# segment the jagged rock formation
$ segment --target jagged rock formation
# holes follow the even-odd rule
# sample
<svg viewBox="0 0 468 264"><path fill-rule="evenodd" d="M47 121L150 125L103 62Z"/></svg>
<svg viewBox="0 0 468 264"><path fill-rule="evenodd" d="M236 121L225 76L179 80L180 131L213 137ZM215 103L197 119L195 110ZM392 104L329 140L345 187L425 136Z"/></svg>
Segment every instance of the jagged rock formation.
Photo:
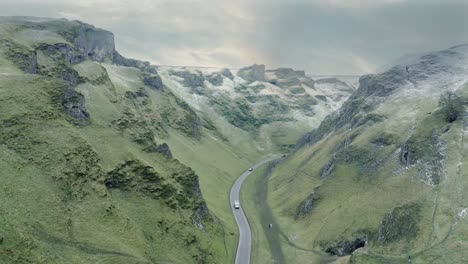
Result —
<svg viewBox="0 0 468 264"><path fill-rule="evenodd" d="M162 91L164 90L164 87L160 76L156 74L157 75L145 75L143 80L144 84L149 86L157 90Z"/></svg>
<svg viewBox="0 0 468 264"><path fill-rule="evenodd" d="M178 95L186 100L200 115L205 116L205 120L210 119L218 134L224 133L221 137L233 139L246 132L252 135L258 143L260 149L264 150L278 148L282 150L286 150L291 148L299 135L316 126L324 116L342 104L355 88L349 81L342 81L338 86L320 90L315 87L313 78L306 75L304 71L299 71L288 68L283 68L272 70L265 70L265 65L254 65L240 69L235 75L229 69L216 69L176 67L159 67L159 73L165 78L174 82L171 87ZM276 139L289 137L288 141ZM226 121L232 128L226 129Z"/></svg>
<svg viewBox="0 0 468 264"><path fill-rule="evenodd" d="M254 65L242 68L237 72L237 75L249 82L260 81L265 81L265 65L260 65L254 64Z"/></svg>
<svg viewBox="0 0 468 264"><path fill-rule="evenodd" d="M89 57L93 60L100 62L102 62L106 59L112 60L115 51L114 36L111 32L104 30L96 28L91 25L77 21L75 22L79 25L72 31L67 31L61 32L79 51L83 55Z"/></svg>

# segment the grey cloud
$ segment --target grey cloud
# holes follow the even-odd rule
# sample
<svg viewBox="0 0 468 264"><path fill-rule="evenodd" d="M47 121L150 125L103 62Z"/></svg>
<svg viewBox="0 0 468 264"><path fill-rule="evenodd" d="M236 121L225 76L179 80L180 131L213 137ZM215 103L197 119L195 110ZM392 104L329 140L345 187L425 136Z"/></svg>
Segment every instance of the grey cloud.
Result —
<svg viewBox="0 0 468 264"><path fill-rule="evenodd" d="M124 55L152 61L156 64L231 67L237 68L252 63L266 63L268 68L286 66L305 70L312 74L360 74L372 71L404 54L444 48L454 45L468 42L468 3L462 0L366 0L254 1L207 0L203 1L149 1L101 0L63 1L3 0L0 4L0 15L25 15L69 18L81 20L109 30L115 33L117 47Z"/></svg>

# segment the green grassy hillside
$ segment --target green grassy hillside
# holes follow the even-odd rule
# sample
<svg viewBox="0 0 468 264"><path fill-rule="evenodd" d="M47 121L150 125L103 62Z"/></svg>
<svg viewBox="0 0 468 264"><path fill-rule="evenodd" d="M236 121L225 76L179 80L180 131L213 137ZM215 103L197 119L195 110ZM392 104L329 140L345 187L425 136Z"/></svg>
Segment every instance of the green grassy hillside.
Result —
<svg viewBox="0 0 468 264"><path fill-rule="evenodd" d="M1 193L0 262L15 263L228 263L233 261L237 244L237 228L231 213L229 190L238 176L255 162L291 145L305 131L313 127L351 92L337 89L325 99L334 103L320 103L316 116L310 115L305 120L300 112L307 111L316 100L310 96L292 95L280 97L260 94L265 85L234 85L229 93L238 93L245 97L234 100L225 94L212 94L215 88L205 82L219 83L219 73L207 74L203 85L197 89L208 94L209 107L198 107L203 101L197 103L195 93L187 93L169 71L138 60L124 58L115 50L113 34L78 21L16 17L1 17L0 22L0 180L5 191ZM271 71L268 80L275 77L286 94L299 81L307 82L312 92L313 80L305 77L304 72L280 69ZM244 81L224 70L224 80ZM194 83L198 80L196 75L185 76L183 71L182 76ZM270 119L269 111L280 111ZM292 117L280 116L284 112ZM295 104L287 105L288 99Z"/></svg>
<svg viewBox="0 0 468 264"><path fill-rule="evenodd" d="M466 238L468 230L466 189L468 182L466 175L466 146L468 87L466 83L466 45L439 52L430 53L407 65L398 65L384 73L361 77L359 88L337 112L329 116L317 129L303 137L292 155L275 169L271 176L268 187L268 205L272 208L274 219L283 235L281 239L281 249L287 263L406 263L410 255L413 263L467 263L468 242Z"/></svg>
<svg viewBox="0 0 468 264"><path fill-rule="evenodd" d="M163 87L156 72L142 67L125 67L113 62L115 54L112 34L82 23L62 20L48 20L30 22L26 19L2 18L0 25L0 177L2 189L0 193L0 263L224 263L232 259L236 237L228 233L223 226L232 226L230 217L218 218L221 206L213 202L207 205L200 189L198 173L177 159L182 145L197 142L211 144L204 123L186 103ZM258 156L239 157L227 151L224 155L240 165ZM174 154L165 142L173 142ZM230 185L230 176L224 176L226 185ZM223 174L229 168L221 165Z"/></svg>

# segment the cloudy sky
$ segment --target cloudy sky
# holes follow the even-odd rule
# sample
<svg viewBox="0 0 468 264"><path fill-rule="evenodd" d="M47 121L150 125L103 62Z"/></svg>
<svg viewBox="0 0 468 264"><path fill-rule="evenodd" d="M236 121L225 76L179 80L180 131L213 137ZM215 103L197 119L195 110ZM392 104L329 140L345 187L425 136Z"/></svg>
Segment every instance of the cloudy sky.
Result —
<svg viewBox="0 0 468 264"><path fill-rule="evenodd" d="M124 56L147 60L155 64L172 65L227 67L236 68L255 63L267 64L267 68L288 67L305 70L311 74L361 74L371 72L405 55L444 48L468 42L468 0L283 0L259 0L255 1L235 0L88 0L0 0L0 15L22 15L77 19L111 31L115 34L117 48Z"/></svg>

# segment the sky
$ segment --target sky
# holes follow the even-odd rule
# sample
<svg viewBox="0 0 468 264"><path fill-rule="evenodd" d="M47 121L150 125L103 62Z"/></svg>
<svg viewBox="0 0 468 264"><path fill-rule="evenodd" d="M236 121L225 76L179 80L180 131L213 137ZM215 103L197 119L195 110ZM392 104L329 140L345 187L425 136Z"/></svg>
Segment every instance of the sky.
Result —
<svg viewBox="0 0 468 264"><path fill-rule="evenodd" d="M267 68L290 67L315 75L358 75L374 72L404 56L468 43L468 0L255 0L84 0L0 0L0 16L17 15L77 19L114 32L117 50L124 56L148 61L158 65L221 67L238 68L256 63L265 64Z"/></svg>

